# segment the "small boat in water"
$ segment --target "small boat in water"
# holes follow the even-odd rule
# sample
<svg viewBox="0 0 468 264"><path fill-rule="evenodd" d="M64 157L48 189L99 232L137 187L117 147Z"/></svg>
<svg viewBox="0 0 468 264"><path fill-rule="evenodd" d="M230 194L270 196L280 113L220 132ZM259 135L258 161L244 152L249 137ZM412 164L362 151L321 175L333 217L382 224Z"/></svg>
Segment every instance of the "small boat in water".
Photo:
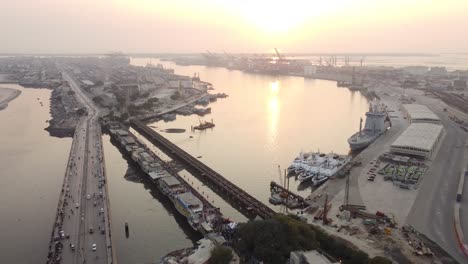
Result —
<svg viewBox="0 0 468 264"><path fill-rule="evenodd" d="M201 120L199 125L193 127L193 129L198 130L204 130L206 129L215 127L215 123L214 125L213 121L209 122L208 121L204 121L203 123Z"/></svg>

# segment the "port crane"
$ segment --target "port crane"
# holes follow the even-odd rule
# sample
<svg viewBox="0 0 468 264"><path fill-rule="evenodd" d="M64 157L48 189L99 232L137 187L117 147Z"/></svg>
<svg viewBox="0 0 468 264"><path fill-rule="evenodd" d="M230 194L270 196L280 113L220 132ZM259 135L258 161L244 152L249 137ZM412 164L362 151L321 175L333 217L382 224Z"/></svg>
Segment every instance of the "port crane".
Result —
<svg viewBox="0 0 468 264"><path fill-rule="evenodd" d="M274 48L275 51L277 55L278 59L278 61L284 61L284 58L282 57L277 49L278 48Z"/></svg>

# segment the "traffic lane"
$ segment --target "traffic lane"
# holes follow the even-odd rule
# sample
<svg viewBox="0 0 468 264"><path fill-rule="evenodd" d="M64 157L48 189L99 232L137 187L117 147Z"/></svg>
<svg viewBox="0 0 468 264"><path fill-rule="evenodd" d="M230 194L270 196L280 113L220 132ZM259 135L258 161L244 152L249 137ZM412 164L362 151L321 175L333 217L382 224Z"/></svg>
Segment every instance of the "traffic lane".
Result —
<svg viewBox="0 0 468 264"><path fill-rule="evenodd" d="M105 258L105 240L105 236L100 233L101 221L103 216L100 212L101 205L100 198L97 185L98 185L98 181L96 175L96 168L99 164L99 162L96 162L98 156L98 152L95 146L97 139L93 130L94 126L89 129L90 137L88 148L89 152L88 167L88 190L87 195L89 195L89 198L87 198L87 208L90 208L87 211L87 220L90 226L94 230L93 234L89 234L89 245L96 244L97 246L97 251L93 252L87 251L87 259L97 261L102 258Z"/></svg>
<svg viewBox="0 0 468 264"><path fill-rule="evenodd" d="M68 176L68 187L67 196L68 205L65 211L66 215L63 228L64 232L70 235L69 242L68 244L64 243L64 251L62 255L64 263L72 263L76 253L76 248L74 252L71 248L71 243L76 247L79 234L77 227L79 223L79 217L76 211L75 199L79 196L79 186L78 181L80 177L82 168L81 163L77 160L81 153L79 153L80 148L81 140L77 139L73 145L72 152L72 158L70 161L71 165L69 164L70 167ZM78 129L78 131L77 136L81 135L80 134Z"/></svg>
<svg viewBox="0 0 468 264"><path fill-rule="evenodd" d="M457 184L457 169L461 161L460 148L456 148L461 143L459 131L455 128L451 122L442 119L446 131L446 135L434 160L425 175L415 202L408 217L408 223L443 247L446 251L459 261L464 262L463 257L459 248L453 226L453 214Z"/></svg>

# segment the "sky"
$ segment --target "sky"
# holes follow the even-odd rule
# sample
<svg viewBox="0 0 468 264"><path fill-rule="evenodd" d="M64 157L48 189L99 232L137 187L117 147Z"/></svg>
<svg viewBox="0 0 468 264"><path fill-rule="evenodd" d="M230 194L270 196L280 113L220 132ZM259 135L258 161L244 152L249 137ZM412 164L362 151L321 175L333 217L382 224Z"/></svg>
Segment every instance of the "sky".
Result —
<svg viewBox="0 0 468 264"><path fill-rule="evenodd" d="M213 52L252 53L271 52L274 47L285 53L433 53L468 52L468 0L258 0L74 0L0 0L0 53L99 53L117 51L128 53L196 53L209 51Z"/></svg>

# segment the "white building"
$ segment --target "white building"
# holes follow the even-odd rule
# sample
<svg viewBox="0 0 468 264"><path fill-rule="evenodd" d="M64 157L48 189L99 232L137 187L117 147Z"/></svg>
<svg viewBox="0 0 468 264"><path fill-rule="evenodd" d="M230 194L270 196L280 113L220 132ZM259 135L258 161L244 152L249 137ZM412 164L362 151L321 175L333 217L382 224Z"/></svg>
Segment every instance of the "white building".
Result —
<svg viewBox="0 0 468 264"><path fill-rule="evenodd" d="M430 110L430 109L423 105L415 104L404 104L403 106L406 116L412 124L413 123L427 123L440 124L441 122L440 118Z"/></svg>
<svg viewBox="0 0 468 264"><path fill-rule="evenodd" d="M440 140L442 136L443 129L442 125L429 123L412 123L395 141L391 146L391 152L398 154L403 154L425 158L432 158Z"/></svg>

